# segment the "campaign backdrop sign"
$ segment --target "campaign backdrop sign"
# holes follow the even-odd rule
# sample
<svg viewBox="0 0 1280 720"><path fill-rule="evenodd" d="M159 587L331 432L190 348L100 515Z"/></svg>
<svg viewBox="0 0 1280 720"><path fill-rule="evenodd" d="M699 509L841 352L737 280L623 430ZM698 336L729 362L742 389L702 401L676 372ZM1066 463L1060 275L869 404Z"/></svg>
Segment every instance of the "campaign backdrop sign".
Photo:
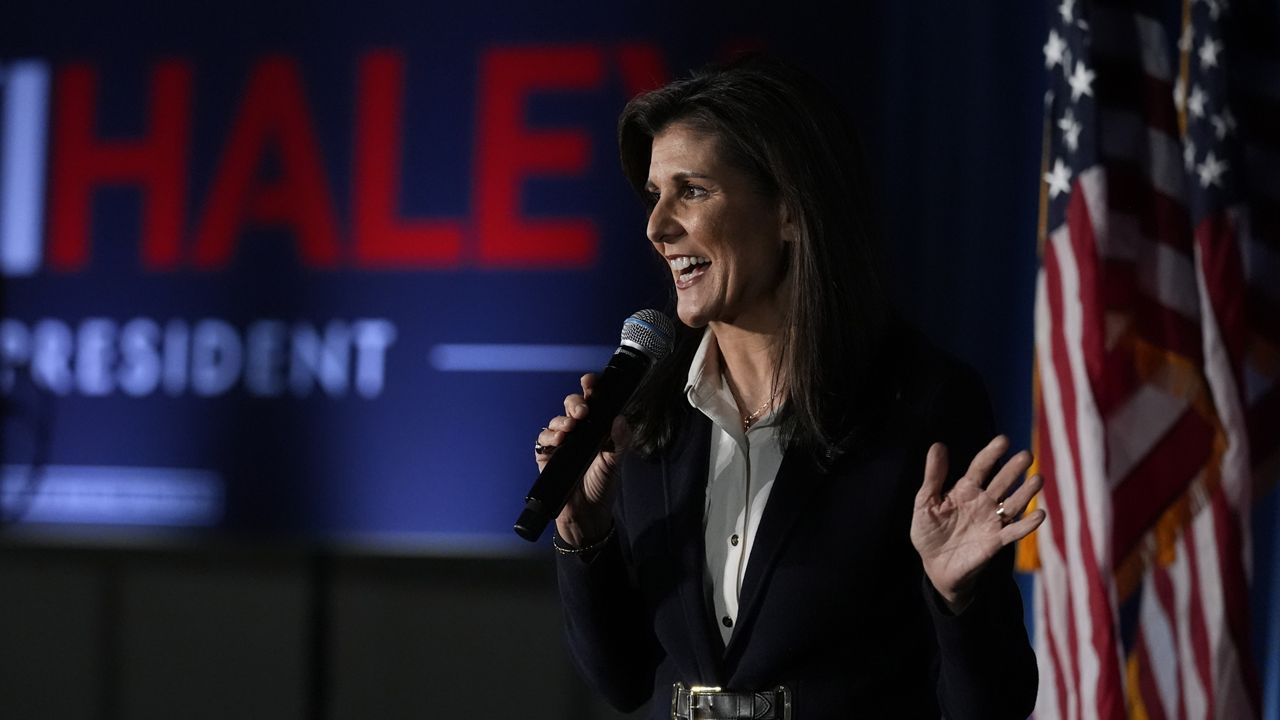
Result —
<svg viewBox="0 0 1280 720"><path fill-rule="evenodd" d="M233 0L202 9L130 0L64 0L6 8L0 45L0 523L44 530L187 528L449 547L525 547L510 528L535 477L532 442L584 372L602 369L616 345L622 321L637 309L669 307L671 277L645 236L645 212L618 169L615 122L627 99L706 64L755 48L774 52L815 73L845 105L862 131L899 304L941 343L1002 382L990 385L1002 427L1018 437L1030 423L1026 400L1040 118L1039 34L1025 32L1032 9L977 23L964 8L862 4L840 23L823 4L677 3L315 3Z"/></svg>
<svg viewBox="0 0 1280 720"><path fill-rule="evenodd" d="M510 526L535 475L532 441L583 372L601 369L613 351L623 319L638 309L669 304L668 271L645 238L645 212L619 172L614 126L625 100L707 61L773 42L763 27L719 23L711 12L674 26L637 10L387 6L382 8L225 5L209 17L125 2L29 9L0 49L0 390L4 401L2 496L6 522L45 527L190 528L518 547Z"/></svg>

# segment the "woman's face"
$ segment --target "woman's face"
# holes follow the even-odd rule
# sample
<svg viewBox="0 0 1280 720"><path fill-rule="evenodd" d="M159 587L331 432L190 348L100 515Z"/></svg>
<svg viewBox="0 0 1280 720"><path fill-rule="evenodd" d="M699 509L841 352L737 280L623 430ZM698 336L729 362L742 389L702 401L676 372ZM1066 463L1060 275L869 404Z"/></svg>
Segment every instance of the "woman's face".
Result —
<svg viewBox="0 0 1280 720"><path fill-rule="evenodd" d="M783 282L785 278L785 240L791 231L777 202L760 194L746 174L723 161L714 136L676 122L653 137L647 189L655 203L648 220L647 234L658 253L666 259L676 286L679 319L692 328L718 322L759 330L773 330L781 320Z"/></svg>

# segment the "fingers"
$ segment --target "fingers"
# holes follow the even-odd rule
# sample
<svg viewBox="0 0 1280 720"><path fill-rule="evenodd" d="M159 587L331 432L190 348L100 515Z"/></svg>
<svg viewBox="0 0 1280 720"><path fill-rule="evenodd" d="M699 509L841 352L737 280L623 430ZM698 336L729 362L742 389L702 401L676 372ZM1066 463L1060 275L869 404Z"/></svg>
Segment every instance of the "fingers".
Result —
<svg viewBox="0 0 1280 720"><path fill-rule="evenodd" d="M569 394L564 400L564 404L565 414L569 419L578 420L585 418L589 410L585 397L578 394ZM568 430L572 428L562 428Z"/></svg>
<svg viewBox="0 0 1280 720"><path fill-rule="evenodd" d="M948 466L948 455L946 446L940 443L934 443L927 452L923 483L917 494L915 504L916 508L928 506L939 496L945 480Z"/></svg>
<svg viewBox="0 0 1280 720"><path fill-rule="evenodd" d="M1009 516L1016 518L1024 512L1030 501L1043 486L1043 478L1038 474L1028 479L1011 494L1003 500L1002 504Z"/></svg>
<svg viewBox="0 0 1280 720"><path fill-rule="evenodd" d="M537 443L546 446L556 446L563 438L565 432L556 427L559 423L556 421L562 421L567 419L562 417L555 418L537 435Z"/></svg>
<svg viewBox="0 0 1280 720"><path fill-rule="evenodd" d="M987 491L992 497L1002 498L1014 484L1026 471L1030 467L1032 460L1031 453L1024 450L1013 456L1001 469L987 487Z"/></svg>
<svg viewBox="0 0 1280 720"><path fill-rule="evenodd" d="M564 440L566 433L573 429L576 423L573 418L565 416L556 416L549 421L547 425L539 433L535 442L535 458L540 466L546 462L554 451Z"/></svg>
<svg viewBox="0 0 1280 720"><path fill-rule="evenodd" d="M1046 516L1045 511L1041 509L1036 509L1025 517L1018 519L1026 509L1031 500L1043 487L1043 477L1037 474L1029 478L1003 501L1000 505L1004 510L1007 517L1014 519L1001 530L1000 537L1003 544L1015 542L1029 534L1043 522Z"/></svg>
<svg viewBox="0 0 1280 720"><path fill-rule="evenodd" d="M534 445L535 461L540 469L544 466L563 438L564 433L550 428L555 422L559 418L555 418L548 426L543 428L537 437Z"/></svg>
<svg viewBox="0 0 1280 720"><path fill-rule="evenodd" d="M964 477L960 479L959 483L970 482L982 488L999 458L1007 451L1009 443L1008 438L1003 435L997 435L973 459Z"/></svg>
<svg viewBox="0 0 1280 720"><path fill-rule="evenodd" d="M544 465L554 450L564 441L565 435L576 427L577 423L587 417L589 410L587 399L591 395L597 376L593 373L587 373L580 378L582 394L568 394L563 401L565 414L552 418L539 434L535 442L535 458L540 468ZM617 430L613 433L615 444L618 437Z"/></svg>
<svg viewBox="0 0 1280 720"><path fill-rule="evenodd" d="M1007 545L1022 539L1036 529L1046 518L1045 510L1037 509L1024 517L1002 528L999 535L1002 545Z"/></svg>

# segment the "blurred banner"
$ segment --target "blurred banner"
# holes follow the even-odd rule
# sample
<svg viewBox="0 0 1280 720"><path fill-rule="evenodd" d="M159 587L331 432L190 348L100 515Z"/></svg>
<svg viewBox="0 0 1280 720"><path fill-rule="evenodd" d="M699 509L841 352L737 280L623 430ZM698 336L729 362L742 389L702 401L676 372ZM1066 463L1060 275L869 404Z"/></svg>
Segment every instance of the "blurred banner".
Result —
<svg viewBox="0 0 1280 720"><path fill-rule="evenodd" d="M76 28L33 17L33 34L0 49L0 270L3 274L0 374L4 405L2 496L6 522L215 528L267 533L427 538L515 544L509 528L533 475L532 440L583 372L601 368L615 347L622 320L639 307L666 305L665 272L644 237L644 214L619 173L613 124L627 98L711 57L674 55L650 35L618 32L618 19L590 12L563 13L556 32L521 24L533 16L494 18L475 8L390 11L363 15L320 9L303 17L241 3L215 18L163 16L181 27L172 33L128 18L157 11L118 2L109 10L73 6ZM730 51L743 40L726 27L698 45Z"/></svg>

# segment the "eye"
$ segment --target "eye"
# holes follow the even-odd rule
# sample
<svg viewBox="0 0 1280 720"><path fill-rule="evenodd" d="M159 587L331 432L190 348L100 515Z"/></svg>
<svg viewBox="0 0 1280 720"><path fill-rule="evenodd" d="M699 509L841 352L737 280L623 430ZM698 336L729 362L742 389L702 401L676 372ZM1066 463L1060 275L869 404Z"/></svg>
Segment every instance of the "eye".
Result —
<svg viewBox="0 0 1280 720"><path fill-rule="evenodd" d="M706 189L696 185L685 185L682 189L682 196L687 199L695 199L703 197L707 195L707 191Z"/></svg>

